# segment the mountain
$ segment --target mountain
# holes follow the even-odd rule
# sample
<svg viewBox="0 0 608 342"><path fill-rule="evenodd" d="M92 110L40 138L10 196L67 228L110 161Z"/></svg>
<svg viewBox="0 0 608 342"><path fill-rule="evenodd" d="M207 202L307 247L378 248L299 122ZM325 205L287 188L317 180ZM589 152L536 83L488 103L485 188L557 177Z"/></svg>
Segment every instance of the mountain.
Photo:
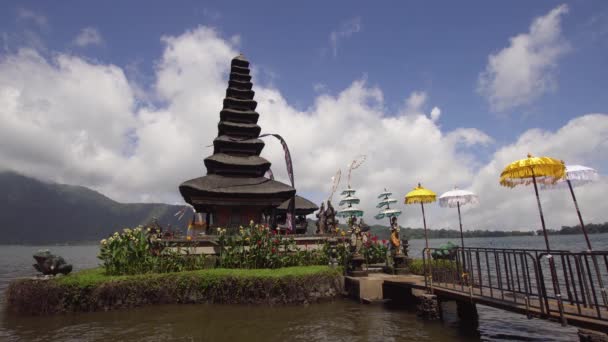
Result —
<svg viewBox="0 0 608 342"><path fill-rule="evenodd" d="M93 241L101 239L120 229L148 223L155 217L162 226L184 227L186 219L190 217L187 213L181 222L173 215L184 206L155 203L119 203L95 191L85 187L45 182L11 172L0 172L0 244L27 244L60 243L79 241Z"/></svg>

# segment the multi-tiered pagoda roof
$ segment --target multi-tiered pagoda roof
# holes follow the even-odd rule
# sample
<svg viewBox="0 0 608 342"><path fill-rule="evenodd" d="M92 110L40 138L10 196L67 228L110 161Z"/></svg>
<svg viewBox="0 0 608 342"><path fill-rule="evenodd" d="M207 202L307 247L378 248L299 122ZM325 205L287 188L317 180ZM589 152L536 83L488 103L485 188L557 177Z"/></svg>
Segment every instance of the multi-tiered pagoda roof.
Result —
<svg viewBox="0 0 608 342"><path fill-rule="evenodd" d="M218 126L218 136L213 140L214 153L203 161L207 170L206 176L189 180L180 185L179 189L186 202L194 206L198 212L215 212L224 207L253 206L258 211L278 206L294 195L296 190L289 185L264 177L272 163L260 156L265 144L259 138L261 127L257 124L259 115L256 111L257 102L254 100L249 63L242 54L232 60L228 85ZM257 216L250 219L257 220Z"/></svg>

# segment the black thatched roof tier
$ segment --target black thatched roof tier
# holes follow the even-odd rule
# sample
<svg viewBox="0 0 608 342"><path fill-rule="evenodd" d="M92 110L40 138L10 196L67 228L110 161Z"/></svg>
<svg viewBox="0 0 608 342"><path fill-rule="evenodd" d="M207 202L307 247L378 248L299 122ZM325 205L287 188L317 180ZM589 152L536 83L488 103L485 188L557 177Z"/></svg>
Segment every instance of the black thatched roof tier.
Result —
<svg viewBox="0 0 608 342"><path fill-rule="evenodd" d="M230 80L229 81L229 88L242 89L247 90L251 90L253 85L252 83L248 81Z"/></svg>
<svg viewBox="0 0 608 342"><path fill-rule="evenodd" d="M255 110L257 106L257 102L253 100L247 99L240 99L231 97L227 97L223 100L223 104L224 108L229 108L243 110Z"/></svg>
<svg viewBox="0 0 608 342"><path fill-rule="evenodd" d="M188 203L196 207L205 205L209 206L214 205L219 205L233 200L243 204L252 203L261 206L277 206L295 194L295 189L283 183L263 177L228 177L212 174L203 177L192 179L182 183L179 187L180 192L186 201Z"/></svg>
<svg viewBox="0 0 608 342"><path fill-rule="evenodd" d="M243 67L236 65L232 65L231 68L231 73L246 75L250 75L250 71L248 67Z"/></svg>
<svg viewBox="0 0 608 342"><path fill-rule="evenodd" d="M239 55L233 58L231 62L231 66L237 66L244 67L248 68L250 63L249 62L245 57L243 54L239 54Z"/></svg>
<svg viewBox="0 0 608 342"><path fill-rule="evenodd" d="M250 82L251 80L251 75L231 72L229 77L231 81L232 80L244 82Z"/></svg>
<svg viewBox="0 0 608 342"><path fill-rule="evenodd" d="M227 121L239 123L250 123L254 124L258 122L259 115L256 111L248 110L241 110L229 108L221 109L220 116L220 121Z"/></svg>
<svg viewBox="0 0 608 342"><path fill-rule="evenodd" d="M230 136L223 135L216 138L213 143L214 147L214 154L220 153L224 153L236 155L242 155L240 154L251 155L259 155L266 144L260 139L248 139L244 140L230 137Z"/></svg>
<svg viewBox="0 0 608 342"><path fill-rule="evenodd" d="M257 177L263 176L270 167L271 163L265 159L256 155L250 156L237 156L221 153L217 153L205 158L204 163L209 174L239 175Z"/></svg>
<svg viewBox="0 0 608 342"><path fill-rule="evenodd" d="M226 97L236 98L239 99L252 100L254 97L255 92L252 90L228 87L226 91Z"/></svg>
<svg viewBox="0 0 608 342"><path fill-rule="evenodd" d="M319 209L317 205L311 201L296 194L295 199L295 215L306 215L310 214ZM288 209L289 205L290 199L288 199L280 205L277 209L277 213L286 213Z"/></svg>
<svg viewBox="0 0 608 342"><path fill-rule="evenodd" d="M228 135L238 137L256 138L260 135L261 127L256 124L252 123L240 123L228 121L220 121L218 124L218 135Z"/></svg>

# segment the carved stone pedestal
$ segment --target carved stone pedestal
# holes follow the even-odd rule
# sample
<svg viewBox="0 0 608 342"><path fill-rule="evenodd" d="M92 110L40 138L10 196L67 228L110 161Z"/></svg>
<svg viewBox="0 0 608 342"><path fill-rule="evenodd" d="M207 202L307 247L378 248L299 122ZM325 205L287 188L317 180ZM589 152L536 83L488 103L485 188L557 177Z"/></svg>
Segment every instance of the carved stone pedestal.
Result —
<svg viewBox="0 0 608 342"><path fill-rule="evenodd" d="M394 274L409 274L409 261L407 257L405 255L401 254L395 254L397 255L393 255L393 270Z"/></svg>
<svg viewBox="0 0 608 342"><path fill-rule="evenodd" d="M337 246L338 242L336 238L331 238L328 240L329 244L329 250L330 248L329 257L329 266L332 267L337 267L338 265L337 254L338 254L337 250Z"/></svg>
<svg viewBox="0 0 608 342"><path fill-rule="evenodd" d="M349 269L347 273L350 276L356 277L360 277L367 276L368 272L364 270L362 266L365 260L363 256L359 254L354 254L350 261L350 265Z"/></svg>

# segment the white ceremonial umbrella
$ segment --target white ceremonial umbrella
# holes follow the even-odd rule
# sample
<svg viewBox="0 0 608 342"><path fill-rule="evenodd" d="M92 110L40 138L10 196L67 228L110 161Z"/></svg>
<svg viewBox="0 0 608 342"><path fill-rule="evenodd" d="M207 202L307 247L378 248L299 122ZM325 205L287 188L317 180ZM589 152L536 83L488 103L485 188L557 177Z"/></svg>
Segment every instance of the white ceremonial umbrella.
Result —
<svg viewBox="0 0 608 342"><path fill-rule="evenodd" d="M461 239L461 242L463 250L463 268L467 269L466 268L466 263L464 255L464 241L460 207L463 205L475 205L479 203L478 196L474 193L470 191L454 188L453 190L446 192L439 197L439 205L442 207L457 208L458 210L459 223Z"/></svg>
<svg viewBox="0 0 608 342"><path fill-rule="evenodd" d="M578 165L566 165L565 177L554 183L542 184L540 189L568 188L570 192L576 209L580 224L586 240L589 251L592 251L592 247L587 233L573 188L599 180L599 176L597 170L589 167Z"/></svg>

